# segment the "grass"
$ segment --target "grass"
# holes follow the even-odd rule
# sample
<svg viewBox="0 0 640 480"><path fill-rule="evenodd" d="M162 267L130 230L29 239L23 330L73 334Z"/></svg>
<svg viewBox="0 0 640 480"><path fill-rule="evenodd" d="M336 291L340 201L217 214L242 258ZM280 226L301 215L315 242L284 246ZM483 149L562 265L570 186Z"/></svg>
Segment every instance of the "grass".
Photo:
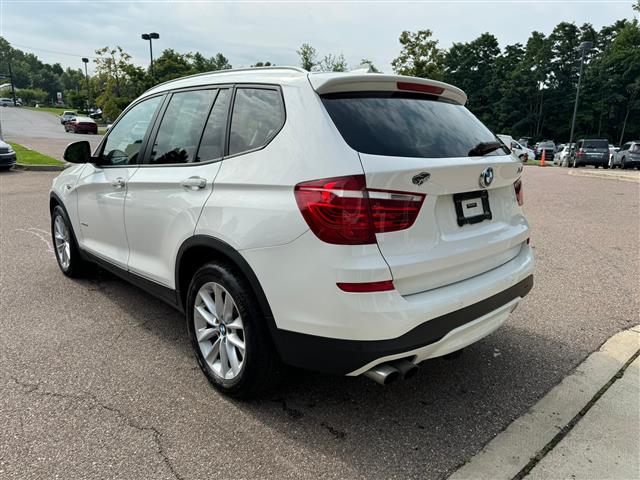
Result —
<svg viewBox="0 0 640 480"><path fill-rule="evenodd" d="M105 135L107 131L107 128L105 127L98 127L98 135Z"/></svg>
<svg viewBox="0 0 640 480"><path fill-rule="evenodd" d="M22 107L32 110L51 113L52 114L58 116L62 115L63 112L71 110L77 113L77 110L70 109L66 108L52 107L41 107L37 108L33 107Z"/></svg>
<svg viewBox="0 0 640 480"><path fill-rule="evenodd" d="M19 144L14 143L10 143L16 154L18 164L27 165L63 165L64 163L51 157L29 149Z"/></svg>
<svg viewBox="0 0 640 480"><path fill-rule="evenodd" d="M536 160L530 159L524 164L527 165L531 165L540 166L540 160ZM553 166L552 163L552 161L546 161L545 159L545 167Z"/></svg>

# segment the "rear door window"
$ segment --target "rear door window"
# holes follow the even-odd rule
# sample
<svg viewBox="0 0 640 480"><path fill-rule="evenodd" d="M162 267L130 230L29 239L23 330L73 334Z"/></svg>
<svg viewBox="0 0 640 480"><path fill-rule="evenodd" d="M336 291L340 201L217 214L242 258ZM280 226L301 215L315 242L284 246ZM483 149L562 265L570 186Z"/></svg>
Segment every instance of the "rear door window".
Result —
<svg viewBox="0 0 640 480"><path fill-rule="evenodd" d="M195 91L178 92L173 94L166 109L159 127L156 136L149 159L149 164L175 164L190 163L196 161L196 152L206 122L210 107L218 90L193 90Z"/></svg>
<svg viewBox="0 0 640 480"><path fill-rule="evenodd" d="M282 128L285 118L284 105L280 91L276 89L240 87L236 90L231 123L229 142L229 155L232 155L257 149L266 145L278 132Z"/></svg>
<svg viewBox="0 0 640 480"><path fill-rule="evenodd" d="M632 145L631 145L629 149L630 152L633 153L640 153L640 143L636 143Z"/></svg>
<svg viewBox="0 0 640 480"><path fill-rule="evenodd" d="M496 142L497 137L468 110L464 106L447 102L434 97L394 92L361 92L363 93L331 94L322 96L322 102L344 140L356 151L369 154L388 156L436 158L459 157L469 156L469 152L481 142ZM510 153L506 147L492 152L487 155L504 155Z"/></svg>

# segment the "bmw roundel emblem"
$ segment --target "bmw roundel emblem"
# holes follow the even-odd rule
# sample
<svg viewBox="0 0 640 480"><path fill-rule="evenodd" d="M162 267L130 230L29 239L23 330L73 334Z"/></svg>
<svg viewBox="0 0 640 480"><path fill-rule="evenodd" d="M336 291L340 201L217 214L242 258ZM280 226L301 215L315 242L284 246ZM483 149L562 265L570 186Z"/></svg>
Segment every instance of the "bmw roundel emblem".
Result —
<svg viewBox="0 0 640 480"><path fill-rule="evenodd" d="M494 178L494 173L493 168L489 166L489 167L485 168L480 175L480 182L479 182L481 187L486 188L490 186Z"/></svg>

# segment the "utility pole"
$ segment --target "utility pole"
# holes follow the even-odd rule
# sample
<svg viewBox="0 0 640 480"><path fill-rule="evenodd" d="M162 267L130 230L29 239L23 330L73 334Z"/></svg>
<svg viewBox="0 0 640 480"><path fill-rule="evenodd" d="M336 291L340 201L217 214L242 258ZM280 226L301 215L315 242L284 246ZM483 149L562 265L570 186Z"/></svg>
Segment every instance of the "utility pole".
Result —
<svg viewBox="0 0 640 480"><path fill-rule="evenodd" d="M576 94L573 114L570 135L569 142L570 154L573 149L572 147L575 125L578 106L579 97L581 82L581 78L583 74L583 69L586 52L592 48L593 44L592 42L583 42L580 44L581 54L581 58L579 75ZM568 162L568 158L566 161Z"/></svg>
<svg viewBox="0 0 640 480"><path fill-rule="evenodd" d="M90 59L86 58L82 58L82 62L84 63L85 71L85 77L87 93L87 113L92 102L91 101L91 95L90 91L88 74L87 65Z"/></svg>
<svg viewBox="0 0 640 480"><path fill-rule="evenodd" d="M4 52L4 55L6 59L8 67L10 81L12 94L13 104L14 102L14 107L18 105L17 104L15 89L13 79L11 61L11 47L9 46L8 50Z"/></svg>
<svg viewBox="0 0 640 480"><path fill-rule="evenodd" d="M142 33L141 37L143 40L147 40L149 41L150 51L150 73L152 80L155 80L153 66L153 61L152 40L154 39L158 39L160 38L158 33L152 32L153 33L143 34Z"/></svg>

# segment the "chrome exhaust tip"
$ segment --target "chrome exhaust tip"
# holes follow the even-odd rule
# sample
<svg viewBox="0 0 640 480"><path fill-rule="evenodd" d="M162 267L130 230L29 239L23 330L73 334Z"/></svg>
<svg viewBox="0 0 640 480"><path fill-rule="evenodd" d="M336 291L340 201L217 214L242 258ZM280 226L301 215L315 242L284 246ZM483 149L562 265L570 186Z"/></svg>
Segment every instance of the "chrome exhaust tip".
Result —
<svg viewBox="0 0 640 480"><path fill-rule="evenodd" d="M412 362L406 359L400 359L388 363L398 370L402 379L404 380L408 379L412 377L416 374L418 370L418 366Z"/></svg>
<svg viewBox="0 0 640 480"><path fill-rule="evenodd" d="M398 369L389 364L384 363L378 365L367 371L362 374L369 378L382 385L387 385L399 379L401 375Z"/></svg>

